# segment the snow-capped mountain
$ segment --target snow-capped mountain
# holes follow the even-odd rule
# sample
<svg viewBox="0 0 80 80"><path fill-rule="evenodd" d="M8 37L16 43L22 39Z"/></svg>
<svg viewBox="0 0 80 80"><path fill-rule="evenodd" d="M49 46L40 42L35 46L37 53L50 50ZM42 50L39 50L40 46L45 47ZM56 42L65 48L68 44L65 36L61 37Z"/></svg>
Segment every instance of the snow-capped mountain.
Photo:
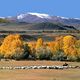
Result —
<svg viewBox="0 0 80 80"><path fill-rule="evenodd" d="M70 18L57 16L52 16L47 14L37 13L33 13L29 12L27 13L21 14L14 17L15 16L11 17L11 16L6 17L6 19L11 20L17 21L20 22L35 23L46 22L55 22L68 23L80 23L80 19L78 18Z"/></svg>
<svg viewBox="0 0 80 80"><path fill-rule="evenodd" d="M0 19L5 19L5 17L0 17Z"/></svg>
<svg viewBox="0 0 80 80"><path fill-rule="evenodd" d="M52 17L50 15L46 14L34 13L32 13L28 12L28 13L17 15L19 16L16 16L15 20L19 22L21 22L34 23L45 22L49 22L50 21ZM12 19L13 19L13 18L12 17Z"/></svg>
<svg viewBox="0 0 80 80"><path fill-rule="evenodd" d="M47 14L35 13L28 12L28 13L18 15L16 18L18 21L31 22L47 22L60 21L62 18L62 20L66 19L70 19L69 18L57 16L51 16Z"/></svg>
<svg viewBox="0 0 80 80"><path fill-rule="evenodd" d="M18 15L18 16L12 18L12 19L17 21L20 22L34 23L48 22L55 22L67 24L80 24L80 19L78 18L70 18L57 16L52 16L47 14L35 13L28 12L28 13ZM9 17L9 19L10 19L10 18Z"/></svg>
<svg viewBox="0 0 80 80"><path fill-rule="evenodd" d="M17 19L22 19L30 15L31 15L41 18L48 18L48 19L52 17L47 14L34 13L27 12L29 13L25 14L21 14L17 16Z"/></svg>
<svg viewBox="0 0 80 80"><path fill-rule="evenodd" d="M27 23L38 23L47 22L56 23L60 23L66 25L73 26L78 28L80 25L80 19L78 18L71 18L56 16L52 16L47 14L37 13L33 13L30 12L26 13L15 16L2 17L3 20L3 18L13 22L15 22L20 23L18 22Z"/></svg>

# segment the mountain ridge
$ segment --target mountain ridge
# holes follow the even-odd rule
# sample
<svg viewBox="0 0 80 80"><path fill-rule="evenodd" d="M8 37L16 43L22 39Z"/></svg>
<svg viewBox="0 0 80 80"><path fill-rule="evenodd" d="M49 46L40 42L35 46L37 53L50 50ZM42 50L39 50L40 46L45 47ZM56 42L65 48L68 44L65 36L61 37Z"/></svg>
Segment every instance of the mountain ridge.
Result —
<svg viewBox="0 0 80 80"><path fill-rule="evenodd" d="M78 18L71 18L56 16L54 16L46 14L38 13L33 13L30 12L22 14L15 16L1 17L0 18L1 19L5 19L12 23L18 23L20 26L22 22L23 24L23 28L25 23L26 24L26 28L31 29L31 28L34 29L32 28L37 29L39 28L40 30L40 27L43 28L45 27L43 26L48 26L44 28L51 29L50 28L54 30L55 29L57 29L62 30L60 29L65 30L67 29L70 30L68 29L72 30L70 29L74 30L72 29L77 30L79 29L80 31L80 19ZM62 26L58 24L59 23L63 25ZM56 26L55 23L59 25ZM45 25L42 24L46 23L45 24ZM35 26L34 25L32 24L35 24ZM35 27L36 26L37 24L37 27ZM30 27L28 26L30 25ZM28 24L29 22L29 25ZM47 24L48 23L50 24Z"/></svg>

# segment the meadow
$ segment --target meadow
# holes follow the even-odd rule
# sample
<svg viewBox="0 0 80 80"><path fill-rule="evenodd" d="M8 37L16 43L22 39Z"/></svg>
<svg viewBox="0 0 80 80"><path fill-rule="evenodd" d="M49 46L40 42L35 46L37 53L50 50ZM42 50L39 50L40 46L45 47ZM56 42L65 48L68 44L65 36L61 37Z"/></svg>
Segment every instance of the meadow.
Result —
<svg viewBox="0 0 80 80"><path fill-rule="evenodd" d="M44 69L37 70L39 69L34 70L34 69L29 70L31 69L27 70L0 70L0 80L80 80L80 69L69 69L59 70L51 69L53 70L46 69L42 70ZM54 61L0 61L0 67L3 66L22 66L25 65L23 66L28 65L62 65L66 62ZM80 63L76 62L67 62L69 65L78 66L80 65Z"/></svg>
<svg viewBox="0 0 80 80"><path fill-rule="evenodd" d="M72 33L64 33L64 32L53 32L53 33L49 32L49 33L45 32L42 33L42 32L36 32L37 31L33 32L31 31L31 32L27 32L25 33L23 32L23 33L15 34L16 32L13 33L6 33L5 32L4 33L2 32L0 34L1 38L5 37L4 40L3 39L1 39L1 43L0 43L1 45L0 45L0 51L2 52L0 53L1 55L0 55L1 56L0 59L2 60L0 61L0 67L8 67L8 66L11 66L11 67L16 67L16 66L34 66L35 65L47 65L50 66L50 65L61 65L62 66L65 62L69 64L69 66L80 66L80 62L77 62L77 61L75 57L77 54L75 54L77 51L78 55L80 55L79 53L79 50L80 50L80 40L79 40L80 39L80 33L74 33L73 31ZM4 70L0 69L0 80L80 80L80 69L62 69L62 70L59 70L59 69L57 70L57 69L37 69L35 70L35 69L27 69L27 70L8 70L8 69L3 69ZM28 56L31 55L33 56L32 54L34 54L34 49L35 49L35 51L37 51L40 48L40 50L39 51L38 54L41 54L41 56L43 56L43 58L42 58L43 60L40 60L41 57L39 57L40 55L37 55L38 56L38 60L36 59L36 60L28 60L28 57L26 57L24 56L25 53L26 55L29 54ZM73 60L74 62L70 62L70 61L67 62L67 61L60 61L61 60L61 58L63 59L65 54L68 54L67 56L68 56L68 60L69 58L73 58L71 60ZM62 49L65 51L67 49L71 50L70 52L66 52L64 54L62 52L59 51ZM46 60L48 58L50 59L49 57L46 58L45 59L43 55L45 55L46 54L46 56L48 55L48 56L51 56L51 60ZM26 52L28 52L29 50L28 46L30 47L31 50L30 50L30 53L26 53ZM48 55L48 53L51 54L53 53L53 56L52 55ZM62 54L60 55L60 60L59 60L59 54ZM5 61L6 59L9 59L9 61ZM65 39L66 38L66 36L68 37L67 40ZM16 60L16 59L19 59L19 61ZM46 52L42 54L42 52ZM4 36L8 35L7 37ZM62 42L64 40L64 42L62 43ZM69 41L68 44L67 41ZM25 48L25 45L26 45L26 48ZM56 61L56 60L59 60L59 61ZM22 37L23 39L20 38ZM62 48L64 47L65 49ZM26 44L28 44L27 46ZM68 46L70 46L69 48ZM58 51L57 53L56 51ZM74 52L72 52L73 50ZM58 52L60 53L58 54ZM66 44L65 44L66 41ZM42 50L41 47L42 47ZM63 44L64 43L64 45ZM80 57L79 58L80 59Z"/></svg>

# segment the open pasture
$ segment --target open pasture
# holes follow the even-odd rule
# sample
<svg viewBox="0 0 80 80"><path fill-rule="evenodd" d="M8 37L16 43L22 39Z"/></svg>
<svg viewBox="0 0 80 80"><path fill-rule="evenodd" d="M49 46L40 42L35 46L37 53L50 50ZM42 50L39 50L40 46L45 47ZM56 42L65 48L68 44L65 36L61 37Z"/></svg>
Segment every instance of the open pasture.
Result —
<svg viewBox="0 0 80 80"><path fill-rule="evenodd" d="M54 70L52 69L53 70L46 69L42 70L44 69L37 70L39 69L34 70L36 69L30 69L32 70L28 69L30 70L0 70L0 80L80 80L80 69L70 69L58 70ZM33 65L62 65L66 62L50 61L0 61L0 67L5 66L14 66L12 67L16 66L20 66ZM80 66L80 63L78 62L67 62L69 65L76 66Z"/></svg>

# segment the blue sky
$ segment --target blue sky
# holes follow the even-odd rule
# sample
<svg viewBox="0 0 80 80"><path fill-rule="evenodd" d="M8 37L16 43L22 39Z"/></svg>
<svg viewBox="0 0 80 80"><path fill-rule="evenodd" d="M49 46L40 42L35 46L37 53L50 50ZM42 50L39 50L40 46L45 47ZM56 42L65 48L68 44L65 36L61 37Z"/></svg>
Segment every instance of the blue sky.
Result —
<svg viewBox="0 0 80 80"><path fill-rule="evenodd" d="M46 13L52 15L61 16L75 18L80 18L80 0L0 0L0 16L15 16L21 13L32 12Z"/></svg>

